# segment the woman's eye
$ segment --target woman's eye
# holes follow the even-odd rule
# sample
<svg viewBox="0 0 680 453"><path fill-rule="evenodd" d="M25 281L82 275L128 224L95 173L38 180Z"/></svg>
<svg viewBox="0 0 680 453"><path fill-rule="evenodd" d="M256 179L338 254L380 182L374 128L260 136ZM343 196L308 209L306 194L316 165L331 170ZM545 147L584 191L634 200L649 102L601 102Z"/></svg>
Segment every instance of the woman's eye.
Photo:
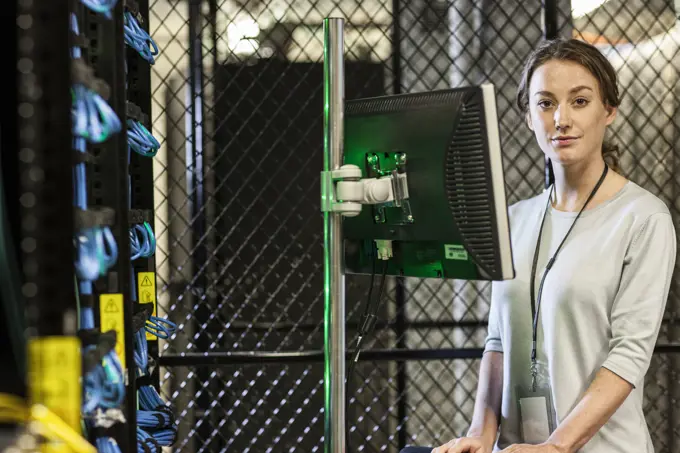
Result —
<svg viewBox="0 0 680 453"><path fill-rule="evenodd" d="M539 101L538 106L544 109L546 109L550 107L551 106L551 102L546 100L542 100L544 101Z"/></svg>
<svg viewBox="0 0 680 453"><path fill-rule="evenodd" d="M588 100L584 98L579 98L575 100L575 103L579 106L584 106L588 104Z"/></svg>

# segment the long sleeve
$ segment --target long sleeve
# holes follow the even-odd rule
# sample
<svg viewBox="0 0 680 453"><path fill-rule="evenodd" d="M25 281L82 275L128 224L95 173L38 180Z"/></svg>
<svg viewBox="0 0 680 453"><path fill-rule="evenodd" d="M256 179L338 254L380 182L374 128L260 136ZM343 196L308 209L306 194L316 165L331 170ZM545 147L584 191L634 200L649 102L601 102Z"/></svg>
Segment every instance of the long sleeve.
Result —
<svg viewBox="0 0 680 453"><path fill-rule="evenodd" d="M626 254L623 271L618 291L612 307L611 318L611 339L609 345L609 354L603 366L635 386L641 384L648 369L656 342L666 305L676 257L676 236L670 215L666 213L658 213L650 216L635 236Z"/></svg>

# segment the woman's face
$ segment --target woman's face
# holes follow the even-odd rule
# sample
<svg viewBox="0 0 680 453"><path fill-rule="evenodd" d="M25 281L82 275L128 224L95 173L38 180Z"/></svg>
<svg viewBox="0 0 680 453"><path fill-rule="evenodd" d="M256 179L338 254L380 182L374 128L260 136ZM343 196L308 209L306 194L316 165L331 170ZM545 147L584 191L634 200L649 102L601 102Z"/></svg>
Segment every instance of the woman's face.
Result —
<svg viewBox="0 0 680 453"><path fill-rule="evenodd" d="M576 163L589 161L600 156L606 127L613 121L616 115L616 108L606 107L601 98L599 84L596 78L582 65L570 61L550 60L536 69L531 78L529 89L529 111L526 118L529 126L534 132L542 150L552 161L566 167Z"/></svg>

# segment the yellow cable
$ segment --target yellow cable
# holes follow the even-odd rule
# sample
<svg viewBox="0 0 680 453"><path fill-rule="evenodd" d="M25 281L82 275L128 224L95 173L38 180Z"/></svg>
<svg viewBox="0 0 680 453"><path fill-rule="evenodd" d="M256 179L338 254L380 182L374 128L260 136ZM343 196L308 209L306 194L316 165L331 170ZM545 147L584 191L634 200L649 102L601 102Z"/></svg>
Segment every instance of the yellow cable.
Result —
<svg viewBox="0 0 680 453"><path fill-rule="evenodd" d="M14 395L0 393L0 422L5 423L13 423L20 424L28 421L29 413L26 407L26 401L18 396Z"/></svg>
<svg viewBox="0 0 680 453"><path fill-rule="evenodd" d="M69 446L74 453L97 453L97 449L88 442L67 424L45 406L36 403L31 409L31 419L37 421L46 432L42 433L46 437L50 437L63 442Z"/></svg>
<svg viewBox="0 0 680 453"><path fill-rule="evenodd" d="M49 445L42 451L52 453L64 453L68 452L79 453L97 453L96 448L89 443L78 433L45 406L38 404L32 406L29 411L26 406L26 400L16 396L0 393L0 422L22 423L31 422L31 428L35 428L39 434L50 440L62 443L62 445Z"/></svg>
<svg viewBox="0 0 680 453"><path fill-rule="evenodd" d="M10 409L21 410L25 409L26 405L26 400L18 396L10 394L0 393L0 409Z"/></svg>
<svg viewBox="0 0 680 453"><path fill-rule="evenodd" d="M72 450L70 446L63 444L55 445L57 444L47 444L42 446L41 445L40 453L72 453Z"/></svg>

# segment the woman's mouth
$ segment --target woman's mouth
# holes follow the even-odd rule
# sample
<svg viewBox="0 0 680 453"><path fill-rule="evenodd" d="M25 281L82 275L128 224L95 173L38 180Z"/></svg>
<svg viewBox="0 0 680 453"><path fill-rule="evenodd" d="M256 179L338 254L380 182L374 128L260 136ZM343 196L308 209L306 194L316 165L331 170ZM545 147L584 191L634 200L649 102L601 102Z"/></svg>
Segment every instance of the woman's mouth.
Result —
<svg viewBox="0 0 680 453"><path fill-rule="evenodd" d="M564 146L568 146L572 144L577 140L578 140L578 137L570 136L558 136L560 137L555 137L551 140L553 144L560 147Z"/></svg>

